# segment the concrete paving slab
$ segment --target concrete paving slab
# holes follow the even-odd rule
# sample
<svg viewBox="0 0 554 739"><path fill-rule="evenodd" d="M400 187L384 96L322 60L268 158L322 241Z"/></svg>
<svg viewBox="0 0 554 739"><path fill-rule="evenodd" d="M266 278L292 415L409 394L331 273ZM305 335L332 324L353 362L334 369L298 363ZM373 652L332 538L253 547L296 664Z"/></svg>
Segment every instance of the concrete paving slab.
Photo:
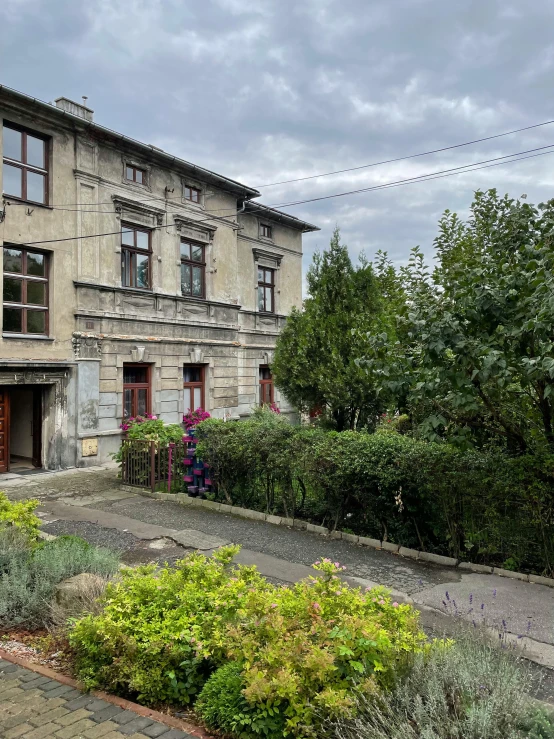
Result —
<svg viewBox="0 0 554 739"><path fill-rule="evenodd" d="M184 529L171 534L170 538L185 547L205 551L207 551L232 543L228 540L207 534L203 532L191 529Z"/></svg>

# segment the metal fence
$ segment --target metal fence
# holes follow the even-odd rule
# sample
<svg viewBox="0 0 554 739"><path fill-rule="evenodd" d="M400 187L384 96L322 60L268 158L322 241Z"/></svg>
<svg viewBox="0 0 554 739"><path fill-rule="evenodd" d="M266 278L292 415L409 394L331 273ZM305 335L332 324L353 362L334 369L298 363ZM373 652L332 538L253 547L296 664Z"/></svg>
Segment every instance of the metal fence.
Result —
<svg viewBox="0 0 554 739"><path fill-rule="evenodd" d="M183 488L183 460L186 456L187 445L182 442L165 443L145 440L127 439L122 442L122 481L126 484L133 486L149 489L153 492L159 490L178 492Z"/></svg>

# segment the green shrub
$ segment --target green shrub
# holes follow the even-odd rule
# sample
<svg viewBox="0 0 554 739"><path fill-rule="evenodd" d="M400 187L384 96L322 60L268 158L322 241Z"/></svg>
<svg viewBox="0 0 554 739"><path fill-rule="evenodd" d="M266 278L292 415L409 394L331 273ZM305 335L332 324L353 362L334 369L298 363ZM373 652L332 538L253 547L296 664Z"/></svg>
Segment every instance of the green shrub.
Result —
<svg viewBox="0 0 554 739"><path fill-rule="evenodd" d="M285 728L284 719L278 708L256 708L249 703L244 696L245 685L242 666L237 662L229 662L216 670L207 681L202 690L195 706L195 710L208 728L219 730L237 737L248 739L263 736L282 736Z"/></svg>
<svg viewBox="0 0 554 739"><path fill-rule="evenodd" d="M119 557L109 550L93 547L78 537L60 537L55 540L41 544L34 549L23 549L21 540L14 542L13 533L6 531L0 531L0 551L3 563L0 572L0 624L5 628L16 626L37 627L48 625L50 618L50 605L56 585L63 580L77 574L89 572L104 576L112 575L117 571L119 564Z"/></svg>
<svg viewBox="0 0 554 739"><path fill-rule="evenodd" d="M30 541L36 541L38 537L38 533L40 524L40 519L34 514L34 510L38 507L39 501L34 499L16 502L11 502L4 492L0 491L0 528L13 527L18 529L26 535Z"/></svg>
<svg viewBox="0 0 554 739"><path fill-rule="evenodd" d="M192 703L205 687L199 710L210 720L226 730L232 720L252 735L283 736L268 727L278 725L293 736L314 736L322 716L348 715L353 705L350 691L356 686L377 688L392 685L396 676L408 667L410 655L425 650L425 637L419 628L417 614L410 606L393 603L383 588L366 592L348 587L336 576L339 566L325 560L315 565L321 576L309 579L289 588L270 585L251 567L231 568L231 561L239 547L224 547L209 559L198 553L190 554L173 568L140 568L124 572L122 581L108 585L103 614L82 619L75 626L70 637L80 677L89 688L101 688L133 696L146 703ZM235 666L213 678L215 685L229 682L229 702L213 701L217 688L204 686L213 671L231 661ZM246 711L239 697L236 665L242 665L240 690L250 709Z"/></svg>
<svg viewBox="0 0 554 739"><path fill-rule="evenodd" d="M390 693L372 694L359 694L356 717L327 724L327 736L339 739L464 739L519 739L532 737L536 739L550 739L554 734L554 722L547 712L534 706L529 696L533 678L524 661L504 645L474 631L463 630L455 642L420 655L416 655L412 669L402 678Z"/></svg>

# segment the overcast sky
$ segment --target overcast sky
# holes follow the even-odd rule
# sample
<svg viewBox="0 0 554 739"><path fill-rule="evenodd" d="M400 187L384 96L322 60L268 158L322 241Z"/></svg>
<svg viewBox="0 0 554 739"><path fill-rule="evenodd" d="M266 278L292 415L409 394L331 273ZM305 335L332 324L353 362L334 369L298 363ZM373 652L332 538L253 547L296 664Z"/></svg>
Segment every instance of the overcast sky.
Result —
<svg viewBox="0 0 554 739"><path fill-rule="evenodd" d="M0 3L0 82L46 101L62 95L77 100L87 94L97 122L253 186L355 166L468 141L554 118L554 1L456 0L203 0L6 0ZM405 262L412 247L419 244L430 256L438 219L444 208L466 213L475 189L493 187L517 197L524 192L536 203L554 196L554 154L435 181L301 205L287 211L320 226L322 232L305 235L305 268L315 250L325 247L336 223L353 256L363 249L370 258L379 249L387 250L396 263ZM264 202L271 205L366 187L554 143L553 125L454 151L340 175L262 189Z"/></svg>

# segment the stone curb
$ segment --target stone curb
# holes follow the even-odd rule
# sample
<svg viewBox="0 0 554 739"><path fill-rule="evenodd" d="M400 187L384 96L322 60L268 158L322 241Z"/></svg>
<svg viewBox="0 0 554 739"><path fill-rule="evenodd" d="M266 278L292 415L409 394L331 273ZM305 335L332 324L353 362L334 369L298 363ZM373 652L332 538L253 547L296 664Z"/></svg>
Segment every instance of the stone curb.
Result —
<svg viewBox="0 0 554 739"><path fill-rule="evenodd" d="M191 497L185 494L152 493L143 489L122 485L123 489L157 499L216 510L252 520L261 520L276 525L283 525L297 529L304 530L334 539L341 539L358 545L386 551L408 558L479 573L491 574L554 588L554 579L537 575L531 575L495 567L467 562L463 562L451 557L423 551L411 549L389 542L378 540L338 531L331 531L325 527L309 523L300 519L294 519L277 516L239 507L215 503L211 501Z"/></svg>
<svg viewBox="0 0 554 739"><path fill-rule="evenodd" d="M65 685L76 689L83 693L91 695L124 709L131 711L142 717L144 717L190 734L201 739L212 739L213 735L209 734L200 727L191 724L183 720L162 713L119 697L108 694L102 691L86 691L80 683L72 678L59 673L45 666L27 661L0 648L0 659L16 664L24 668Z"/></svg>

